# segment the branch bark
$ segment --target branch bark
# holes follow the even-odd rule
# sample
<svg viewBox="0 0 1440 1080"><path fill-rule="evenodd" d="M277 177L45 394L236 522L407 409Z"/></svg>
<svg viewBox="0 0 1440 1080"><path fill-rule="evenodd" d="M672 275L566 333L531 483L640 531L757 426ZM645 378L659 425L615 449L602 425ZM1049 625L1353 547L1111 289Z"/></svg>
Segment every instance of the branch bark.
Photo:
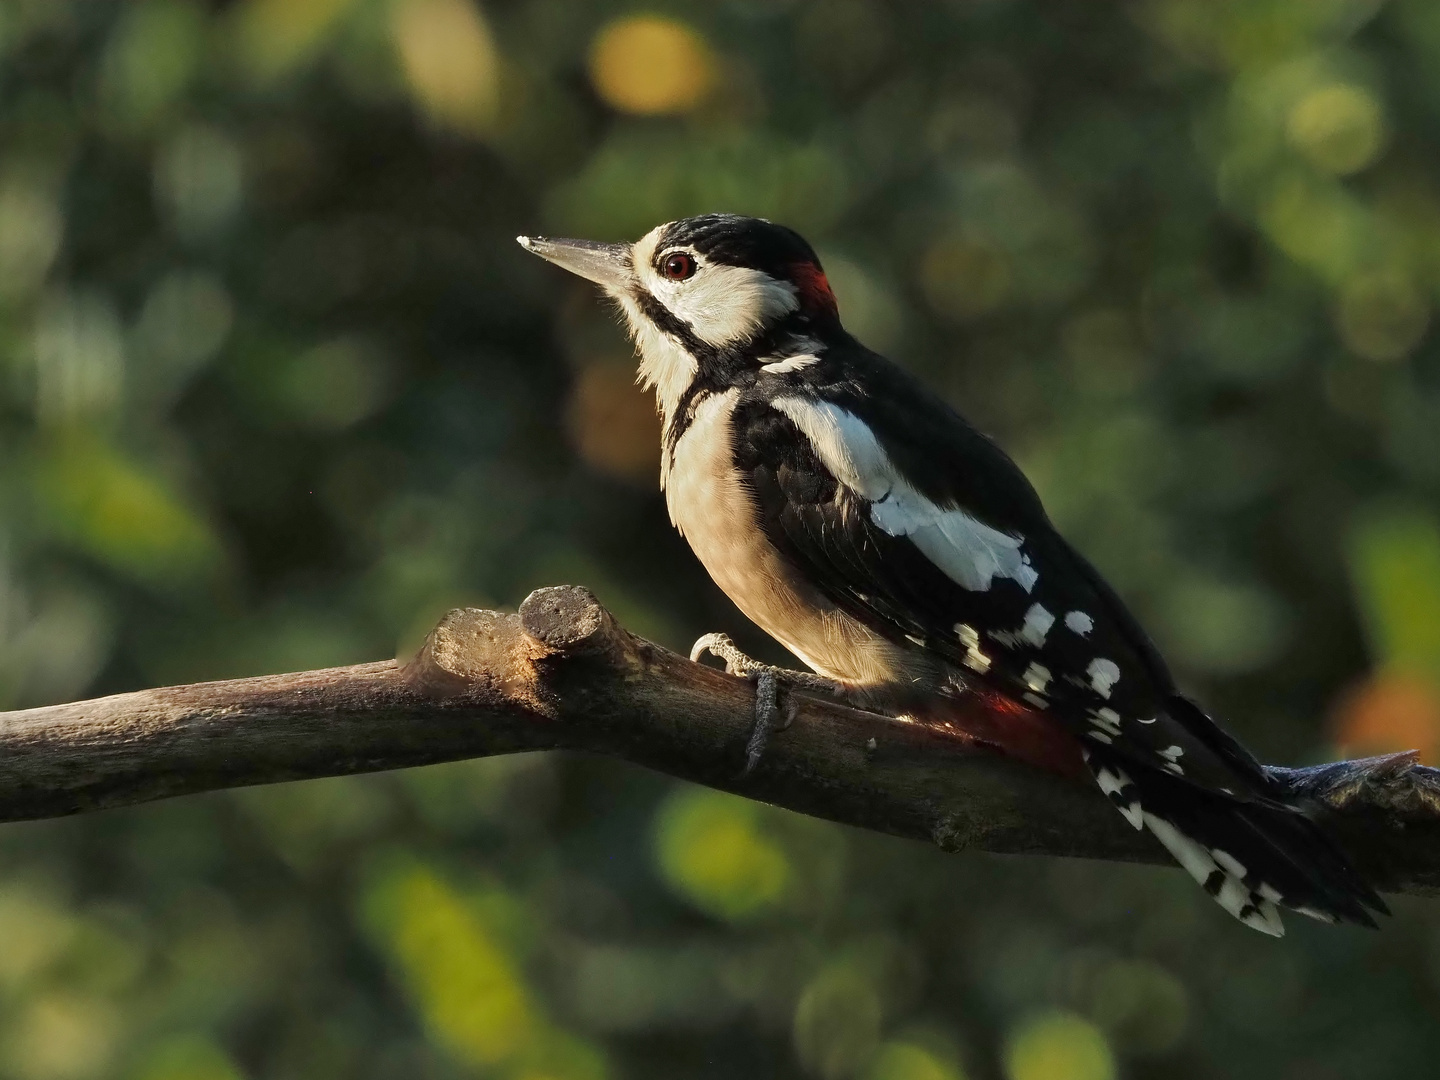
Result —
<svg viewBox="0 0 1440 1080"><path fill-rule="evenodd" d="M945 849L1167 863L1170 859L1149 834L1133 831L1090 782L1051 775L933 728L891 720L798 693L796 723L773 738L757 770L741 779L744 746L752 724L754 692L750 682L698 664L624 631L584 588L558 587L533 592L515 615L466 608L448 613L413 660L147 690L69 704L0 713L0 821L54 817L216 789L389 769L530 750L567 749L618 757L664 773L843 823L934 843ZM1440 770L1420 766L1412 753L1272 772L1331 829L1362 871L1387 892L1440 892Z"/></svg>

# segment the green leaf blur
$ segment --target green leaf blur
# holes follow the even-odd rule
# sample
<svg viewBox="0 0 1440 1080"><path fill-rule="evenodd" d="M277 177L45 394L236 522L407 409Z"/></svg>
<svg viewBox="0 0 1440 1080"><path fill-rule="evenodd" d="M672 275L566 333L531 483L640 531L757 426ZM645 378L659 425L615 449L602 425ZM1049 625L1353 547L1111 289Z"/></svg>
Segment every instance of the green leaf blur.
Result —
<svg viewBox="0 0 1440 1080"><path fill-rule="evenodd" d="M875 0L572 0L0 0L0 706L15 708L152 685L373 660L411 651L448 606L513 606L535 586L588 585L631 628L681 650L703 631L727 630L751 653L786 662L716 591L669 524L656 486L658 431L621 330L591 289L521 252L517 232L624 239L680 214L721 209L772 216L803 231L821 253L849 328L933 384L1024 464L1058 524L1113 581L1193 690L1267 761L1316 761L1348 748L1440 750L1440 136L1440 13L1424 0L972 0L902 5ZM1430 1075L1440 1054L1440 908L1414 898L1378 936L1291 920L1284 942L1258 941L1173 870L940 852L669 781L633 766L576 757L524 755L385 775L272 786L0 830L0 1080L593 1080L760 1077L830 1080L1373 1080Z"/></svg>
<svg viewBox="0 0 1440 1080"><path fill-rule="evenodd" d="M701 789L680 789L658 808L656 815L656 858L663 876L677 892L703 910L725 919L742 919L771 908L785 898L792 871L784 852L761 831L759 807L747 800Z"/></svg>

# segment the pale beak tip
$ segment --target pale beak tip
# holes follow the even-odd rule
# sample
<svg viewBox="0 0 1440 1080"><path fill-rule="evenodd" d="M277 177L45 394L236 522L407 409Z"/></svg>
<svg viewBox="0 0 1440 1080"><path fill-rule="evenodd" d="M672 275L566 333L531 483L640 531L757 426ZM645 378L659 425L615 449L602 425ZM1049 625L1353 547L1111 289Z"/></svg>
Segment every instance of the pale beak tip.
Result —
<svg viewBox="0 0 1440 1080"><path fill-rule="evenodd" d="M573 274L612 290L628 288L632 277L630 246L623 244L605 244L580 240L521 235L516 237L517 242L527 251Z"/></svg>

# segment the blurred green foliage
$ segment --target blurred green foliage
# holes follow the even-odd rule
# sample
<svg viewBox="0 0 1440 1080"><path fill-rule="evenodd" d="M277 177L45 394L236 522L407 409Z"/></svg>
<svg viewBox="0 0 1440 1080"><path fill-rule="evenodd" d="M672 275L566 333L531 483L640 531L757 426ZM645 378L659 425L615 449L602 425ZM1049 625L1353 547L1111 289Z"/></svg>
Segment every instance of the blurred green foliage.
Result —
<svg viewBox="0 0 1440 1080"><path fill-rule="evenodd" d="M0 0L0 706L17 707L154 684L364 661L410 649L447 606L512 605L539 584L586 583L631 627L676 647L721 628L754 653L782 659L717 593L669 526L655 487L657 426L618 328L591 290L523 254L511 237L537 231L618 240L685 213L724 209L784 219L818 244L852 330L921 374L1019 457L1060 524L1115 582L1195 689L1265 758L1313 761L1343 743L1440 747L1440 351L1431 328L1440 288L1440 9L1422 0L1141 0L1124 6L1041 0L725 0L632 7L612 0ZM1243 931L1174 871L951 855L680 786L618 763L533 756L237 792L0 831L0 1077L20 1080L493 1077L502 1080L769 1076L848 1080L1109 1080L1114 1077L1340 1080L1429 1075L1440 1056L1440 915L1414 900L1378 935L1292 923L1280 944Z"/></svg>

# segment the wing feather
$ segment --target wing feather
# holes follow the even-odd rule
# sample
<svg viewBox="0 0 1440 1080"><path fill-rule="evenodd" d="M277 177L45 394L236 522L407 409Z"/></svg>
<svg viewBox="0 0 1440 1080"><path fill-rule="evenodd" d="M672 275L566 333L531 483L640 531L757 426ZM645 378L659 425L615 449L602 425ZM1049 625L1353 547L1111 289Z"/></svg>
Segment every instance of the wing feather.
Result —
<svg viewBox="0 0 1440 1080"><path fill-rule="evenodd" d="M1384 904L1310 820L1279 798L1258 762L1196 705L1178 694L1157 649L1103 579L1049 524L1021 473L988 441L975 442L959 417L937 422L933 404L924 404L933 444L952 455L917 480L910 461L900 466L864 418L837 402L791 397L769 403L758 393L742 400L734 415L735 462L753 489L760 522L770 541L828 598L878 633L941 657L966 677L1041 707L1078 737L1099 785L1132 824L1149 828L1213 898L1240 920L1268 934L1283 934L1276 902L1315 917L1374 925L1369 910L1385 911ZM997 470L1020 490L1011 507L1000 506L995 489L962 478L970 471ZM981 491L983 506L966 501L965 490ZM946 473L962 479L946 487Z"/></svg>
<svg viewBox="0 0 1440 1080"><path fill-rule="evenodd" d="M761 523L772 541L831 600L890 640L919 646L1015 697L1044 703L1080 737L1103 743L1112 756L1154 764L1159 759L1178 778L1238 792L1263 789L1263 773L1248 755L1192 705L1181 708L1171 677L1148 638L1091 567L1042 519L1030 514L1028 531L997 528L957 503L936 503L899 470L869 424L833 403L796 397L743 401L735 413L738 464L755 493Z"/></svg>

